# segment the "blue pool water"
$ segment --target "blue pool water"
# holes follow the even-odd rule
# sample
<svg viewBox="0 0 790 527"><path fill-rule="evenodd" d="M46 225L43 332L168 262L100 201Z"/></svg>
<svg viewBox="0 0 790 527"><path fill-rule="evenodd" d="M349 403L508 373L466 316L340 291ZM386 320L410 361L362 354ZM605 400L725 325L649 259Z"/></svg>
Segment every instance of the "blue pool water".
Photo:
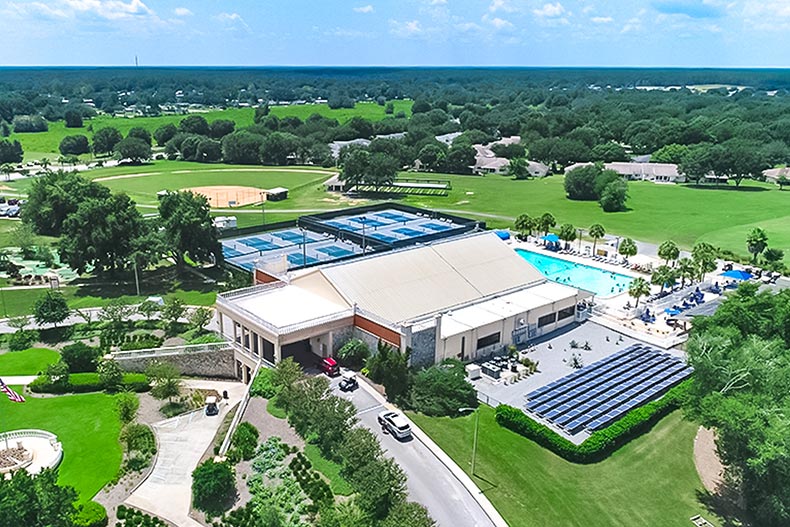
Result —
<svg viewBox="0 0 790 527"><path fill-rule="evenodd" d="M588 291L600 297L608 297L626 291L633 278L618 273L614 273L594 267L565 260L544 254L520 249L515 250L523 258L534 266L545 276L550 280Z"/></svg>

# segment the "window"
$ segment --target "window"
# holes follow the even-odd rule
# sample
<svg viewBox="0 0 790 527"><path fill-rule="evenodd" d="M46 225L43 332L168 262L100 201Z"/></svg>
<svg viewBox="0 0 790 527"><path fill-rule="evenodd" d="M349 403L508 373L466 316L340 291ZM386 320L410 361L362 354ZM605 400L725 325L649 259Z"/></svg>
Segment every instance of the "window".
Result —
<svg viewBox="0 0 790 527"><path fill-rule="evenodd" d="M556 321L556 313L550 313L552 314L545 315L539 318L538 321L538 327L540 328L553 323Z"/></svg>
<svg viewBox="0 0 790 527"><path fill-rule="evenodd" d="M557 317L558 320L563 320L570 317L573 317L575 313L575 306L570 306L559 311Z"/></svg>
<svg viewBox="0 0 790 527"><path fill-rule="evenodd" d="M486 336L477 340L477 348L478 350L492 345L500 343L500 333L498 332L493 334Z"/></svg>

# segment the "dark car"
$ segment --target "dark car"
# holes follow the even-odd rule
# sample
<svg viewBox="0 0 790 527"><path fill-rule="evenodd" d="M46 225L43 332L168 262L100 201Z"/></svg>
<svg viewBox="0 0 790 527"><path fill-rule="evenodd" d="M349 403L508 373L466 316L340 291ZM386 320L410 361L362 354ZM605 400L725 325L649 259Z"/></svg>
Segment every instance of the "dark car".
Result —
<svg viewBox="0 0 790 527"><path fill-rule="evenodd" d="M358 388L359 385L356 376L354 372L345 372L342 374L342 378L339 384L340 391L352 391Z"/></svg>
<svg viewBox="0 0 790 527"><path fill-rule="evenodd" d="M12 198L8 199L8 205L17 205L19 200L15 198Z"/></svg>

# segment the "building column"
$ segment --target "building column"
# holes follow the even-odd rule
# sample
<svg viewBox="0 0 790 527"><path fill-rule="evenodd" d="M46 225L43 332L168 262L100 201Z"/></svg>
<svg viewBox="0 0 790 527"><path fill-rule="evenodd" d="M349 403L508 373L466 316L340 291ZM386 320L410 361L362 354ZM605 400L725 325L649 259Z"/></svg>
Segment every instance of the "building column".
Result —
<svg viewBox="0 0 790 527"><path fill-rule="evenodd" d="M280 343L278 338L274 344L274 360L275 364L279 363L282 359L282 351Z"/></svg>
<svg viewBox="0 0 790 527"><path fill-rule="evenodd" d="M220 335L224 335L224 331L223 314L220 310L216 310L218 321Z"/></svg>

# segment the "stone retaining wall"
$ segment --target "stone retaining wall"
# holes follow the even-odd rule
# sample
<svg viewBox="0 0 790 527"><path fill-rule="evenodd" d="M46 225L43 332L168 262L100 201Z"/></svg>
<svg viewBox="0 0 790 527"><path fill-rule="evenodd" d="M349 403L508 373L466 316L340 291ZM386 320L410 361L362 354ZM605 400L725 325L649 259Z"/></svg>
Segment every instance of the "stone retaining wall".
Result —
<svg viewBox="0 0 790 527"><path fill-rule="evenodd" d="M186 353L159 356L131 357L116 357L117 362L122 369L129 372L144 372L147 366L153 361L169 362L177 367L182 375L189 376L227 378L237 379L237 373L233 349L228 348L224 350Z"/></svg>

